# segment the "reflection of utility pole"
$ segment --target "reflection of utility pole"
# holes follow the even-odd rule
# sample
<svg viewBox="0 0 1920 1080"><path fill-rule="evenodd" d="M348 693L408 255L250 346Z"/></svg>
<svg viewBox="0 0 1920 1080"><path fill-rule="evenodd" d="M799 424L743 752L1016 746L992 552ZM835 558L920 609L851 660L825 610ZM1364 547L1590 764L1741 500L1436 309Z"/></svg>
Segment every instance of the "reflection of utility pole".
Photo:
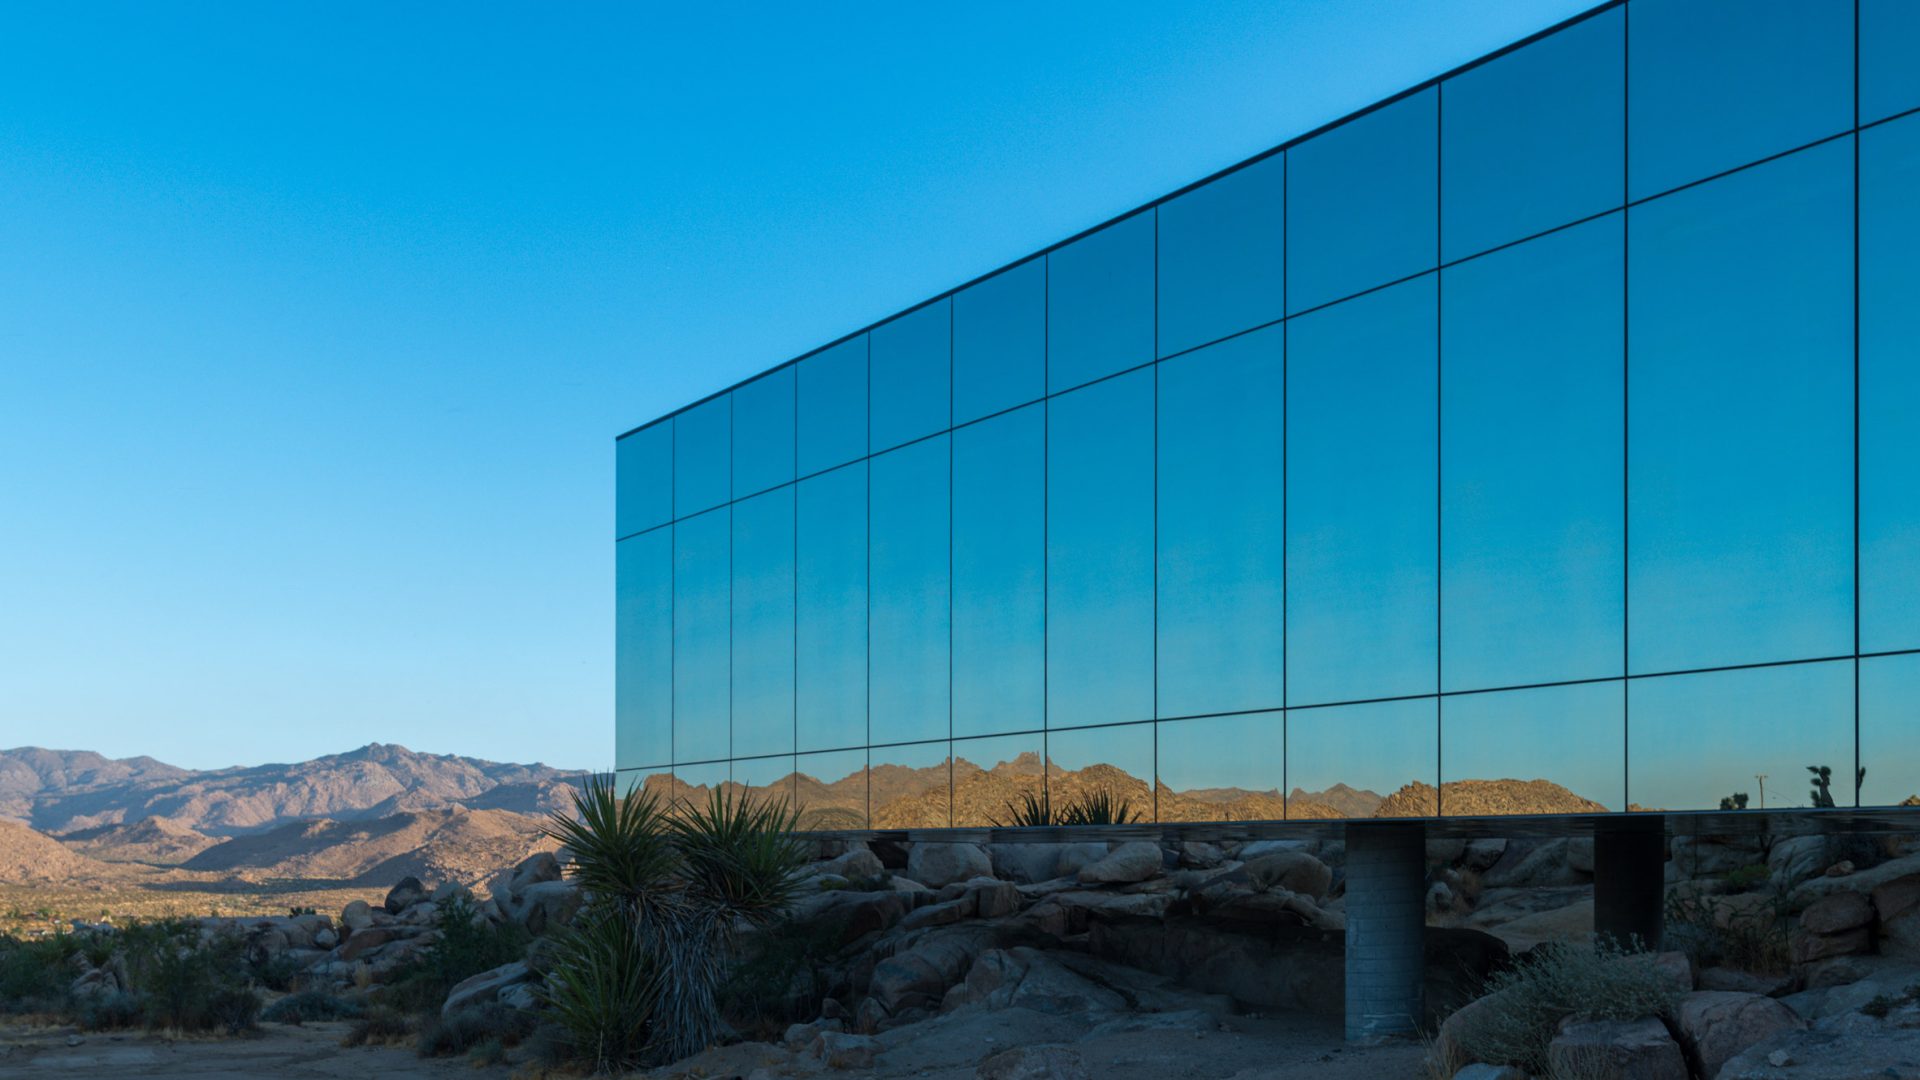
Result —
<svg viewBox="0 0 1920 1080"><path fill-rule="evenodd" d="M1764 784L1768 774L1756 774L1756 778L1759 788L1760 808L1764 809L1766 805Z"/></svg>

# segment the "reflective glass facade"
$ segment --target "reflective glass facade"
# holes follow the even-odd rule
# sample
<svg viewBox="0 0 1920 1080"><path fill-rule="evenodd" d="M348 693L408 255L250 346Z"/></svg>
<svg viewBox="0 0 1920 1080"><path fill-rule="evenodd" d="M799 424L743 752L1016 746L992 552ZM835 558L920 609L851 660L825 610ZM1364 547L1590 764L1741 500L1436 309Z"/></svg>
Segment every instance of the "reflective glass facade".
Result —
<svg viewBox="0 0 1920 1080"><path fill-rule="evenodd" d="M1149 822L1713 810L1737 794L1770 808L1920 802L1920 172L1920 17L1898 0L1631 0L1606 6L622 436L618 443L617 765L632 779L696 792L722 785L794 799L813 828L928 828L998 824L1025 794L1046 792L1057 805L1105 789Z"/></svg>

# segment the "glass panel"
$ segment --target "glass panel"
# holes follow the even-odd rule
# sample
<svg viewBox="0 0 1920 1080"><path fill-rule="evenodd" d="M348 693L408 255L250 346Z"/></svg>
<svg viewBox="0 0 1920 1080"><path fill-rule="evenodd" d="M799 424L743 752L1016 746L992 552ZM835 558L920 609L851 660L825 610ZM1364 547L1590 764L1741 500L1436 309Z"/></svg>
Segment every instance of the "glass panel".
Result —
<svg viewBox="0 0 1920 1080"><path fill-rule="evenodd" d="M1284 155L1275 155L1210 182L1162 205L1158 211L1158 312L1159 356L1171 355L1280 318L1284 308Z"/></svg>
<svg viewBox="0 0 1920 1080"><path fill-rule="evenodd" d="M868 341L864 334L803 359L798 363L797 468L805 476L865 456L868 451Z"/></svg>
<svg viewBox="0 0 1920 1080"><path fill-rule="evenodd" d="M743 756L793 752L794 746L795 571L794 566L794 490L790 485L740 502L733 505L732 607L732 754Z"/></svg>
<svg viewBox="0 0 1920 1080"><path fill-rule="evenodd" d="M828 753L799 755L796 764L796 805L799 815L799 827L804 830L825 831L863 829L868 826L866 750L853 750Z"/></svg>
<svg viewBox="0 0 1920 1080"><path fill-rule="evenodd" d="M1635 200L1847 130L1853 123L1853 5L1825 0L1635 0L1629 21L1629 195Z"/></svg>
<svg viewBox="0 0 1920 1080"><path fill-rule="evenodd" d="M1625 106L1623 49L1626 8L1622 5L1448 80L1442 87L1442 235L1446 260L1454 260L1619 206L1623 201Z"/></svg>
<svg viewBox="0 0 1920 1080"><path fill-rule="evenodd" d="M616 544L616 768L627 769L664 765L672 761L673 654L672 529L666 528L634 537Z"/></svg>
<svg viewBox="0 0 1920 1080"><path fill-rule="evenodd" d="M1290 711L1287 715L1288 818L1303 819L1432 816L1437 812L1434 786L1439 774L1437 698L1420 699Z"/></svg>
<svg viewBox="0 0 1920 1080"><path fill-rule="evenodd" d="M1436 281L1427 277L1289 322L1287 449L1287 689L1289 702L1299 704L1417 694L1435 690L1437 656L1436 500Z"/></svg>
<svg viewBox="0 0 1920 1080"><path fill-rule="evenodd" d="M791 754L776 757L736 760L732 764L731 782L734 788L733 797L746 799L756 805L775 802L789 807L793 805L795 793L795 759Z"/></svg>
<svg viewBox="0 0 1920 1080"><path fill-rule="evenodd" d="M1850 145L1835 142L1634 208L1630 212L1629 666L1635 673L1839 655L1852 651L1852 185Z"/></svg>
<svg viewBox="0 0 1920 1080"><path fill-rule="evenodd" d="M1437 256L1437 95L1432 88L1321 134L1287 152L1287 310L1296 313L1434 267Z"/></svg>
<svg viewBox="0 0 1920 1080"><path fill-rule="evenodd" d="M1051 732L1048 736L1048 798L1056 823L1074 823L1076 813L1095 815L1078 820L1095 824L1120 824L1155 821L1151 784L1154 773L1154 724L1145 724Z"/></svg>
<svg viewBox="0 0 1920 1080"><path fill-rule="evenodd" d="M870 755L869 781L874 829L945 828L950 825L951 793L950 744L944 740L939 742L873 748Z"/></svg>
<svg viewBox="0 0 1920 1080"><path fill-rule="evenodd" d="M1043 748L1041 734L954 741L953 746L953 823L955 827L1012 826L1014 813L1028 793L1039 799L1044 792Z"/></svg>
<svg viewBox="0 0 1920 1080"><path fill-rule="evenodd" d="M1860 660L1859 674L1860 699L1858 764L1865 769L1860 786L1861 806L1920 806L1920 654ZM1835 802L1845 805L1844 796L1835 793ZM1835 773L1843 772L1836 762Z"/></svg>
<svg viewBox="0 0 1920 1080"><path fill-rule="evenodd" d="M731 396L720 396L674 417L674 504L676 517L684 517L716 506L730 499L731 451Z"/></svg>
<svg viewBox="0 0 1920 1080"><path fill-rule="evenodd" d="M1920 55L1920 5L1910 0L1859 0L1860 123L1870 123L1920 106L1920 65L1914 58Z"/></svg>
<svg viewBox="0 0 1920 1080"><path fill-rule="evenodd" d="M730 599L730 510L725 508L677 523L674 529L674 762L727 758L730 751L730 650L729 631Z"/></svg>
<svg viewBox="0 0 1920 1080"><path fill-rule="evenodd" d="M1109 226L1049 254L1047 297L1047 383L1050 391L1062 390L1151 361L1154 357L1154 214L1147 210Z"/></svg>
<svg viewBox="0 0 1920 1080"><path fill-rule="evenodd" d="M953 432L953 734L964 736L1036 730L1044 726L1046 622L1045 571L1045 407L1033 405Z"/></svg>
<svg viewBox="0 0 1920 1080"><path fill-rule="evenodd" d="M682 811L694 807L704 807L714 791L722 788L729 783L730 766L728 762L723 761L709 764L679 765L673 769L673 784L670 797L675 809Z"/></svg>
<svg viewBox="0 0 1920 1080"><path fill-rule="evenodd" d="M743 497L792 481L794 477L795 369L789 365L734 390L733 396L734 463L733 490L735 497Z"/></svg>
<svg viewBox="0 0 1920 1080"><path fill-rule="evenodd" d="M667 766L621 771L615 774L617 791L624 796L638 793L651 792L656 799L665 800L673 798L675 789L671 768Z"/></svg>
<svg viewBox="0 0 1920 1080"><path fill-rule="evenodd" d="M871 333L872 425L871 445L875 452L949 428L951 421L950 403L952 324L950 303L944 298L876 327Z"/></svg>
<svg viewBox="0 0 1920 1080"><path fill-rule="evenodd" d="M1920 117L1908 117L1861 134L1859 303L1860 431L1860 647L1865 652L1920 648L1920 304L1920 198Z"/></svg>
<svg viewBox="0 0 1920 1080"><path fill-rule="evenodd" d="M1845 775L1854 764L1853 661L1842 661L1632 680L1628 692L1628 796L1633 810L1712 810L1722 808L1722 799L1745 793L1751 808L1805 807L1811 804L1810 767L1828 766L1833 772L1836 802L1851 806L1854 797Z"/></svg>
<svg viewBox="0 0 1920 1080"><path fill-rule="evenodd" d="M672 420L664 420L616 441L616 535L624 538L672 519Z"/></svg>
<svg viewBox="0 0 1920 1080"><path fill-rule="evenodd" d="M1283 705L1284 647L1283 563L1285 366L1283 329L1277 325L1164 362L1159 373L1158 711L1162 717L1247 710Z"/></svg>
<svg viewBox="0 0 1920 1080"><path fill-rule="evenodd" d="M941 436L872 458L871 465L870 738L875 744L949 737L951 574L949 482L951 474L948 438Z"/></svg>
<svg viewBox="0 0 1920 1080"><path fill-rule="evenodd" d="M800 750L862 746L867 742L867 466L862 463L800 482L797 498L797 660L796 664L797 734Z"/></svg>
<svg viewBox="0 0 1920 1080"><path fill-rule="evenodd" d="M1047 694L1049 727L1068 727L1146 718L1153 716L1154 646L1154 576L1153 461L1154 370L1131 373L1054 399L1048 402L1047 613Z"/></svg>
<svg viewBox="0 0 1920 1080"><path fill-rule="evenodd" d="M1623 218L1616 214L1443 270L1442 657L1446 689L1488 688L1623 674Z"/></svg>
<svg viewBox="0 0 1920 1080"><path fill-rule="evenodd" d="M1046 258L1034 258L957 293L953 299L954 422L962 423L1041 398L1046 391Z"/></svg>
<svg viewBox="0 0 1920 1080"><path fill-rule="evenodd" d="M1156 793L1159 820L1164 822L1281 820L1286 816L1282 787L1284 780L1285 714L1276 712L1162 722L1159 726Z"/></svg>
<svg viewBox="0 0 1920 1080"><path fill-rule="evenodd" d="M1588 813L1623 810L1626 756L1623 681L1606 682L1449 697L1442 700L1442 811L1449 816Z"/></svg>

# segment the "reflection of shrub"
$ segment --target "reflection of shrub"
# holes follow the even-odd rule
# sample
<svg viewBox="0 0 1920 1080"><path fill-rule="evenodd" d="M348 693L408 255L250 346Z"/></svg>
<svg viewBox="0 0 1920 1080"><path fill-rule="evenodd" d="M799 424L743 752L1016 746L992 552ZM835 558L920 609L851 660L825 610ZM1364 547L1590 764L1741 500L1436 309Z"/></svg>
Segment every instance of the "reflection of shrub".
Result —
<svg viewBox="0 0 1920 1080"><path fill-rule="evenodd" d="M1766 896L1754 907L1733 906L1709 896L1687 896L1676 893L1668 896L1665 905L1665 940L1669 947L1679 948L1699 967L1725 966L1756 973L1775 974L1787 971L1790 964L1789 911L1786 900L1777 893Z"/></svg>
<svg viewBox="0 0 1920 1080"><path fill-rule="evenodd" d="M261 1019L271 1022L299 1025L306 1022L320 1022L358 1018L364 1010L359 1002L315 989L290 995L273 1003L262 1012Z"/></svg>
<svg viewBox="0 0 1920 1080"><path fill-rule="evenodd" d="M1626 952L1608 942L1595 946L1569 943L1544 944L1515 966L1495 974L1487 981L1486 1004L1460 1025L1459 1042L1472 1059L1498 1065L1511 1065L1536 1075L1548 1075L1547 1050L1562 1021L1570 1017L1598 1020L1630 1020L1669 1012L1681 993L1654 965L1652 954Z"/></svg>
<svg viewBox="0 0 1920 1080"><path fill-rule="evenodd" d="M992 819L994 827L1008 828L1131 824L1141 820L1141 813L1133 809L1130 800L1108 789L1098 788L1080 794L1056 811L1047 793L1022 792L1019 802L1006 803L1002 814L1006 820Z"/></svg>
<svg viewBox="0 0 1920 1080"><path fill-rule="evenodd" d="M1763 864L1751 864L1730 870L1723 879L1728 890L1732 892L1748 892L1769 881L1769 868Z"/></svg>

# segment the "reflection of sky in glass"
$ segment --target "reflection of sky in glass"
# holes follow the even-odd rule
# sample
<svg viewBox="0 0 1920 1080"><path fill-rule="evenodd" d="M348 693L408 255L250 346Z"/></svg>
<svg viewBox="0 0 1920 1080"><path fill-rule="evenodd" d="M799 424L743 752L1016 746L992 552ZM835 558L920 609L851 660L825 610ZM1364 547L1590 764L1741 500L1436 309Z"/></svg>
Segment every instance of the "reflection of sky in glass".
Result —
<svg viewBox="0 0 1920 1080"><path fill-rule="evenodd" d="M1065 389L1153 360L1154 344L1154 214L1151 210L1131 216L1049 254L1047 277L1047 381L1050 392Z"/></svg>
<svg viewBox="0 0 1920 1080"><path fill-rule="evenodd" d="M733 395L733 490L736 497L743 497L794 480L794 399L795 369L789 365L734 390Z"/></svg>
<svg viewBox="0 0 1920 1080"><path fill-rule="evenodd" d="M1158 210L1158 348L1164 357L1279 318L1284 312L1284 155L1276 155L1210 182L1162 205Z"/></svg>
<svg viewBox="0 0 1920 1080"><path fill-rule="evenodd" d="M1920 196L1920 115L1896 121L1861 135L1860 152L1860 511L1861 576L1860 647L1864 652L1920 647Z"/></svg>
<svg viewBox="0 0 1920 1080"><path fill-rule="evenodd" d="M875 743L910 741L949 736L950 675L949 441L943 435L875 457L871 463L870 616L870 738Z"/></svg>
<svg viewBox="0 0 1920 1080"><path fill-rule="evenodd" d="M1046 258L1034 258L957 293L953 299L953 413L956 424L1039 399L1045 393L1046 337Z"/></svg>
<svg viewBox="0 0 1920 1080"><path fill-rule="evenodd" d="M1047 750L1050 767L1055 770L1079 772L1093 766L1109 766L1144 784L1150 783L1154 773L1154 725L1147 723L1112 727L1050 732L1047 738ZM1134 810L1147 811L1151 808L1135 806Z"/></svg>
<svg viewBox="0 0 1920 1080"><path fill-rule="evenodd" d="M1288 151L1287 254L1287 308L1296 313L1433 267L1436 261L1437 91L1429 89L1322 134Z"/></svg>
<svg viewBox="0 0 1920 1080"><path fill-rule="evenodd" d="M875 452L949 428L951 421L950 396L952 331L949 301L942 299L880 325L871 332L871 440Z"/></svg>
<svg viewBox="0 0 1920 1080"><path fill-rule="evenodd" d="M1613 810L1622 810L1625 761L1624 686L1620 681L1447 697L1441 702L1441 775L1447 783L1465 780L1545 780Z"/></svg>
<svg viewBox="0 0 1920 1080"><path fill-rule="evenodd" d="M1342 785L1388 797L1405 785L1417 782L1432 787L1439 780L1437 699L1430 698L1290 711L1287 715L1286 781L1290 790L1314 794Z"/></svg>
<svg viewBox="0 0 1920 1080"><path fill-rule="evenodd" d="M1154 649L1153 536L1153 449L1154 371L1143 369L1049 400L1047 587L1048 725L1058 727L1151 718L1153 706Z"/></svg>
<svg viewBox="0 0 1920 1080"><path fill-rule="evenodd" d="M1022 735L954 741L953 746L954 771L956 791L953 809L954 826L959 827L982 827L1011 820L1007 803L973 797L962 799L960 789L968 785L966 778L973 768L989 772L1006 765L1007 792L1030 791L1038 796L1042 787L1041 759L1043 754L1042 736Z"/></svg>
<svg viewBox="0 0 1920 1080"><path fill-rule="evenodd" d="M672 759L672 610L672 528L664 528L616 544L616 764L623 769L669 764Z"/></svg>
<svg viewBox="0 0 1920 1080"><path fill-rule="evenodd" d="M622 537L665 523L672 518L672 420L666 420L620 439L616 444L616 535Z"/></svg>
<svg viewBox="0 0 1920 1080"><path fill-rule="evenodd" d="M866 744L867 604L867 465L859 464L801 481L797 497L797 721L800 750L857 746Z"/></svg>
<svg viewBox="0 0 1920 1080"><path fill-rule="evenodd" d="M1827 765L1833 768L1836 803L1852 804L1852 785L1847 775L1854 766L1853 713L1853 662L1842 661L1634 680L1628 688L1629 800L1643 808L1677 810L1718 809L1720 799L1736 792L1749 793L1752 808L1760 805L1758 774L1765 774L1768 808L1809 806L1809 766Z"/></svg>
<svg viewBox="0 0 1920 1080"><path fill-rule="evenodd" d="M728 783L730 776L730 764L724 761L716 763L676 766L673 771L675 780L696 790L687 794L694 798L704 799L709 792Z"/></svg>
<svg viewBox="0 0 1920 1080"><path fill-rule="evenodd" d="M791 804L794 797L793 783L795 759L790 754L775 757L737 760L733 763L730 781L744 790L735 793L736 797L744 796L759 800L779 800Z"/></svg>
<svg viewBox="0 0 1920 1080"><path fill-rule="evenodd" d="M1868 806L1900 805L1910 797L1920 796L1920 655L1869 658L1860 662L1859 764L1867 769L1861 788L1861 804Z"/></svg>
<svg viewBox="0 0 1920 1080"><path fill-rule="evenodd" d="M676 523L675 528L673 621L674 761L699 761L727 757L730 745L729 642L729 549L730 509L724 508Z"/></svg>
<svg viewBox="0 0 1920 1080"><path fill-rule="evenodd" d="M864 828L868 821L867 750L860 750L798 755L796 762L796 804L801 811L801 828ZM831 798L821 798L816 785L832 785Z"/></svg>
<svg viewBox="0 0 1920 1080"><path fill-rule="evenodd" d="M1282 702L1284 623L1282 584L1285 372L1282 329L1274 326L1163 363L1159 376L1158 713L1173 716L1271 707Z"/></svg>
<svg viewBox="0 0 1920 1080"><path fill-rule="evenodd" d="M868 452L868 341L863 334L800 361L797 374L797 471L803 476L859 458Z"/></svg>
<svg viewBox="0 0 1920 1080"><path fill-rule="evenodd" d="M1643 672L1831 655L1850 651L1852 639L1852 249L1852 146L1838 141L1636 207L1630 211L1629 668Z"/></svg>
<svg viewBox="0 0 1920 1080"><path fill-rule="evenodd" d="M722 395L676 416L673 423L673 463L675 516L681 518L716 506L730 499L731 455L731 396Z"/></svg>
<svg viewBox="0 0 1920 1080"><path fill-rule="evenodd" d="M1737 3L1708 3L1685 0L1642 0L1631 5L1629 20L1629 195L1635 200L1850 128L1853 115L1853 5L1803 0L1741 0Z"/></svg>
<svg viewBox="0 0 1920 1080"><path fill-rule="evenodd" d="M1299 318L1288 325L1287 531L1287 678L1289 703L1301 704L1432 692L1436 687L1436 428L1435 279L1429 276Z"/></svg>
<svg viewBox="0 0 1920 1080"><path fill-rule="evenodd" d="M1624 140L1623 50L1625 6L1601 14L1446 81L1442 95L1442 236L1447 260L1456 259L1621 205Z"/></svg>
<svg viewBox="0 0 1920 1080"><path fill-rule="evenodd" d="M1920 106L1920 65L1913 60L1920 52L1920 5L1908 0L1859 0L1859 64L1860 123L1865 124Z"/></svg>
<svg viewBox="0 0 1920 1080"><path fill-rule="evenodd" d="M1158 782L1178 794L1214 788L1237 788L1249 791L1282 793L1286 732L1284 715L1278 711L1223 717L1214 717L1161 722L1158 734Z"/></svg>
<svg viewBox="0 0 1920 1080"><path fill-rule="evenodd" d="M1615 215L1476 259L1443 272L1442 663L1446 689L1486 688L1622 674L1623 565L1622 482L1622 219Z"/></svg>
<svg viewBox="0 0 1920 1080"><path fill-rule="evenodd" d="M733 504L732 599L732 753L752 756L793 750L794 740L794 488L788 486Z"/></svg>
<svg viewBox="0 0 1920 1080"><path fill-rule="evenodd" d="M1036 404L953 432L953 733L964 736L1038 729L1044 725L1045 647L1045 454L1044 407Z"/></svg>

